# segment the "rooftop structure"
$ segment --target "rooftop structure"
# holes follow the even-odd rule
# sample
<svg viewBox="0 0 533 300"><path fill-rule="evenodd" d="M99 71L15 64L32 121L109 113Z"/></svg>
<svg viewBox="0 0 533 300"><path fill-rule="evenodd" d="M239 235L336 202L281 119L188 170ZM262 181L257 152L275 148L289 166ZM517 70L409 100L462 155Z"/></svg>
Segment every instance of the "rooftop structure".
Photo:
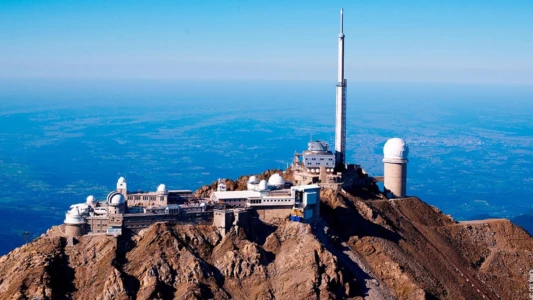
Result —
<svg viewBox="0 0 533 300"><path fill-rule="evenodd" d="M335 173L336 161L336 157L334 153L329 150L329 145L325 142L318 140L316 141L312 141L308 143L308 149L302 153L295 153L292 166L292 170L294 171L295 184L300 185L319 183L337 183L341 181L341 173Z"/></svg>

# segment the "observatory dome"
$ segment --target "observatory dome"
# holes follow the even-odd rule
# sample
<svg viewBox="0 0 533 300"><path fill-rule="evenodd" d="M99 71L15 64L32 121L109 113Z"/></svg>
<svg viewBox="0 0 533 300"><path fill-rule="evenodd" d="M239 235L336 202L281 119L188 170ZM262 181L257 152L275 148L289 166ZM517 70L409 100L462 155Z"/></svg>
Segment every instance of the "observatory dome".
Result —
<svg viewBox="0 0 533 300"><path fill-rule="evenodd" d="M157 189L157 192L162 193L166 192L167 191L166 186L165 184L160 184Z"/></svg>
<svg viewBox="0 0 533 300"><path fill-rule="evenodd" d="M67 224L83 224L85 223L85 219L83 217L80 213L77 207L75 207L67 212L65 218L64 223Z"/></svg>
<svg viewBox="0 0 533 300"><path fill-rule="evenodd" d="M96 202L96 200L94 196L93 195L89 195L91 196L88 196L86 200L86 204L90 205L94 205Z"/></svg>
<svg viewBox="0 0 533 300"><path fill-rule="evenodd" d="M126 181L124 177L120 177L118 180L117 184L127 183L126 182Z"/></svg>
<svg viewBox="0 0 533 300"><path fill-rule="evenodd" d="M387 141L384 146L383 151L384 155L384 159L403 160L407 160L408 158L409 148L406 142L403 140L399 138L392 138Z"/></svg>
<svg viewBox="0 0 533 300"><path fill-rule="evenodd" d="M115 192L113 192L107 197L108 205L113 206L117 206L121 205L125 203L125 199L123 195L119 193Z"/></svg>
<svg viewBox="0 0 533 300"><path fill-rule="evenodd" d="M278 187L282 187L285 185L285 181L278 173L274 174L269 178L268 183L269 186Z"/></svg>
<svg viewBox="0 0 533 300"><path fill-rule="evenodd" d="M257 184L259 181L255 175L253 175L249 177L248 182L248 183L253 184Z"/></svg>
<svg viewBox="0 0 533 300"><path fill-rule="evenodd" d="M261 180L259 184L259 190L262 191L266 190L268 189L268 185L266 180Z"/></svg>

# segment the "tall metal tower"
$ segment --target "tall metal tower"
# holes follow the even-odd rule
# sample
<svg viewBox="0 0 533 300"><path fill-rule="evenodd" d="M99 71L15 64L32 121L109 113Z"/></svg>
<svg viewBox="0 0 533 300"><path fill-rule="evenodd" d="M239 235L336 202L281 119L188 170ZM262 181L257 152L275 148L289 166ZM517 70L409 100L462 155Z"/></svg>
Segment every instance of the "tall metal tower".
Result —
<svg viewBox="0 0 533 300"><path fill-rule="evenodd" d="M345 163L346 133L346 94L347 82L344 76L344 44L343 23L343 8L340 11L340 31L338 43L338 82L336 86L336 117L335 140L335 145L336 163L338 168L342 168Z"/></svg>

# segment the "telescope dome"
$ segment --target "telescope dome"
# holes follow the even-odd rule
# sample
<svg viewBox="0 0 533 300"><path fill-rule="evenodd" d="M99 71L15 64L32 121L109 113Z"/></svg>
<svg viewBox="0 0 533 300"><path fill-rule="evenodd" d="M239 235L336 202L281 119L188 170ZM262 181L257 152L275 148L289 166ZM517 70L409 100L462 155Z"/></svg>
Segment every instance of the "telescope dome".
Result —
<svg viewBox="0 0 533 300"><path fill-rule="evenodd" d="M278 187L276 188L282 187L285 185L285 181L283 178L283 177L276 173L277 174L274 174L269 178L268 183L269 186Z"/></svg>
<svg viewBox="0 0 533 300"><path fill-rule="evenodd" d="M88 196L86 200L86 204L90 205L94 205L96 202L96 200L94 196L93 195L89 195L91 196Z"/></svg>
<svg viewBox="0 0 533 300"><path fill-rule="evenodd" d="M403 140L399 138L392 138L387 141L384 146L383 151L384 155L384 159L405 160L409 159L408 158L409 148L406 142Z"/></svg>
<svg viewBox="0 0 533 300"><path fill-rule="evenodd" d="M266 190L268 189L268 185L266 180L261 180L259 184L259 190L262 191Z"/></svg>

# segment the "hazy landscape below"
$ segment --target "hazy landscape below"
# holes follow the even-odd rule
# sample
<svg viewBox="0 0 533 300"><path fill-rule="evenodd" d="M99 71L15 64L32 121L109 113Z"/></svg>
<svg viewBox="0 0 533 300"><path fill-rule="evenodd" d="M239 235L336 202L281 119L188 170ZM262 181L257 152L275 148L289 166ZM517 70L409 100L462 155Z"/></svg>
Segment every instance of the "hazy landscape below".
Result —
<svg viewBox="0 0 533 300"><path fill-rule="evenodd" d="M71 204L83 202L90 193L101 200L113 189L119 176L126 176L129 190L153 190L163 182L171 189L195 189L220 177L235 178L241 175L258 173L271 168L286 168L294 152L305 149L310 138L324 140L334 146L335 82L153 82L133 81L125 82L37 80L1 80L0 85L0 234L0 255L23 243L22 231L27 230L37 237L52 225L62 224L65 212ZM382 175L382 147L389 137L402 137L409 143L408 194L417 196L459 220L494 217L529 219L521 215L533 209L533 118L533 88L514 86L471 86L423 84L348 83L347 161L360 164L372 175ZM531 231L532 224L521 224Z"/></svg>

